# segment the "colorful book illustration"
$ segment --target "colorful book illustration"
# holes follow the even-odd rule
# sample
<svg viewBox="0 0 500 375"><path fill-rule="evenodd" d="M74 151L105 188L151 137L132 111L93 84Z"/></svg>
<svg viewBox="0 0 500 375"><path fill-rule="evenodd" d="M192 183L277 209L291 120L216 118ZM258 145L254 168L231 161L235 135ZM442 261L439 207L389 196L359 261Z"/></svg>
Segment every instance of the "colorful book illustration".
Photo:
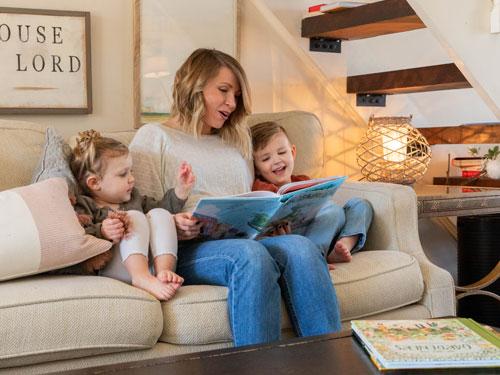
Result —
<svg viewBox="0 0 500 375"><path fill-rule="evenodd" d="M257 191L233 196L201 198L194 210L193 216L202 222L202 238L207 239L240 238L246 238L253 239L265 234L273 229L279 224L288 223L293 231L308 225L313 219L322 206L329 200L347 177L343 176L308 180L290 183L282 186L277 193L266 191Z"/></svg>
<svg viewBox="0 0 500 375"><path fill-rule="evenodd" d="M448 319L410 320L357 320L351 321L351 327L355 336L362 344L379 370L445 368L486 367L500 367L500 337L497 332L487 329L471 319L461 318L452 318Z"/></svg>

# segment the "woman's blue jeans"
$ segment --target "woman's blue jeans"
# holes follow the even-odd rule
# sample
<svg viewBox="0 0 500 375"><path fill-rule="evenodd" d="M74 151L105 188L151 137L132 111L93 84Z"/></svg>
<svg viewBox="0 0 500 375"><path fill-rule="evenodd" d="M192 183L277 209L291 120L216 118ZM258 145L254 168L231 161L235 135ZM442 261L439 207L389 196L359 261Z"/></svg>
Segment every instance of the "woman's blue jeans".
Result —
<svg viewBox="0 0 500 375"><path fill-rule="evenodd" d="M258 240L229 239L212 241L179 243L177 273L184 278L184 285L197 284L219 285L229 287L228 304L230 322L235 346L265 343L280 339L281 325L280 309L281 297L283 298L295 330L298 336L306 336L330 333L340 330L340 317L336 295L323 254L315 244L305 237L297 235L285 235Z"/></svg>

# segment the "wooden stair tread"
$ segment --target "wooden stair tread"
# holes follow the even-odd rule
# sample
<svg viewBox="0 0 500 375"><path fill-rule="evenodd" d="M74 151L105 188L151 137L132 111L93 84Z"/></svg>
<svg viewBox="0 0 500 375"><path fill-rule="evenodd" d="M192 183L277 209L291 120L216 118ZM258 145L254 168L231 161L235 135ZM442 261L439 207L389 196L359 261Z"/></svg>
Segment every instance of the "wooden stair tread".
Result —
<svg viewBox="0 0 500 375"><path fill-rule="evenodd" d="M471 86L461 72L453 63L431 66L368 74L347 77L347 93L397 94L451 89L470 88Z"/></svg>
<svg viewBox="0 0 500 375"><path fill-rule="evenodd" d="M406 0L385 0L352 8L333 13L327 13L320 15L302 19L302 37L325 37L337 39L350 40L360 39L393 33L408 31L426 27Z"/></svg>
<svg viewBox="0 0 500 375"><path fill-rule="evenodd" d="M440 127L434 127L420 128L418 129L431 145L438 144L485 144L500 143L500 123L489 123L487 124L472 124L456 126Z"/></svg>

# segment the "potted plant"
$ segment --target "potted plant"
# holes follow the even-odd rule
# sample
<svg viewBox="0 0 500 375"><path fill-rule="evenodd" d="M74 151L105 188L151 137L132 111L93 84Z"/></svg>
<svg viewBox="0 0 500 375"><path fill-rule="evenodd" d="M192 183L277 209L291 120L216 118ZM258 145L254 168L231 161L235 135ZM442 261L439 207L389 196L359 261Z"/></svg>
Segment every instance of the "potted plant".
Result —
<svg viewBox="0 0 500 375"><path fill-rule="evenodd" d="M500 154L500 149L498 145L497 145L492 148L489 148L487 153L483 156L486 160L485 167L486 173L490 178L495 179L500 179L500 159L497 158Z"/></svg>

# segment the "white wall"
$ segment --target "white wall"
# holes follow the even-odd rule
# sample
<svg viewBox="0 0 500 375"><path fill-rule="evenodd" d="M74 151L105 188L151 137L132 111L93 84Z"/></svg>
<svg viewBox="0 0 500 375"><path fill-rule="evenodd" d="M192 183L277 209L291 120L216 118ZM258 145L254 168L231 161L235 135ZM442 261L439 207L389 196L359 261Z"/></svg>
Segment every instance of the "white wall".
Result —
<svg viewBox="0 0 500 375"><path fill-rule="evenodd" d="M132 94L133 76L133 57L132 42L133 32L132 23L133 17L132 0L46 0L42 1L34 0L0 0L0 7L6 7L84 11L89 11L91 15L92 88L93 104L93 114L83 115L0 115L4 119L11 119L35 122L54 127L62 134L66 136L73 134L79 131L91 128L102 130L133 129L133 98Z"/></svg>
<svg viewBox="0 0 500 375"><path fill-rule="evenodd" d="M252 91L254 112L269 112L293 110L303 110L315 113L321 120L326 130L326 156L327 162L323 175L345 174L357 179L361 178L356 161L355 148L364 132L366 125L349 103L345 88L345 80L346 72L345 55L312 53L306 57L314 62L312 67L300 57L308 50L308 40L300 36L302 16L311 2L303 0L279 0L255 1L271 12L271 20L267 20L251 0L241 2L240 25L240 59L248 75ZM298 51L290 46L285 40L289 36L292 45L298 46ZM317 65L321 67L322 74L315 74ZM276 31L275 25L284 29Z"/></svg>
<svg viewBox="0 0 500 375"><path fill-rule="evenodd" d="M500 120L500 86L498 82L500 75L500 34L490 34L490 13L492 6L492 0L409 0L410 4L444 48L450 57L464 74L477 92L495 115L497 120Z"/></svg>
<svg viewBox="0 0 500 375"><path fill-rule="evenodd" d="M499 118L497 113L500 102L500 87L498 83L500 79L500 34L489 34L489 15L492 5L490 0L408 0L428 28L348 42L343 49L347 56L346 62L348 75L363 74L455 62L474 87L470 89L448 90L401 95L387 95L387 106L379 108L375 107L357 107L357 110L366 121L371 114L378 116L389 115L413 115L413 125L419 128L441 126L458 126L463 124L497 122ZM423 180L424 183L432 183L433 176L444 176L448 167L448 153L451 158L468 155L467 148L472 145L437 145L432 147L433 153L429 169ZM451 175L460 175L459 168L450 167ZM481 145L481 152L485 154L490 145ZM354 94L351 99L354 106L355 99Z"/></svg>
<svg viewBox="0 0 500 375"><path fill-rule="evenodd" d="M456 110L442 105L437 91L434 96L434 102L428 94L429 101L427 105L421 102L421 106L437 113L443 118L453 119L460 114L457 124L485 122L498 122L500 118L500 41L500 34L490 34L490 13L492 6L492 0L441 0L437 1L425 0L409 0L410 4L428 27L430 31L450 59L456 64L472 85L474 89L454 91L474 91L469 97L462 97L461 102L457 102ZM443 176L447 168L448 153L451 158L458 156L467 156L467 148L472 145L435 145L433 149L432 161L428 172L424 181L431 182L432 176ZM486 153L488 148L494 145L482 144L481 149L481 154ZM457 168L451 167L451 174L456 176L460 173Z"/></svg>
<svg viewBox="0 0 500 375"><path fill-rule="evenodd" d="M456 126L469 123L496 122L497 118L493 108L478 90L472 89L448 90L432 92L387 96L387 107L355 107L355 95L345 94L345 76L456 62L456 57L429 28L342 43L342 54L308 52L308 40L300 37L301 20L308 6L318 3L311 0L265 0L265 4L302 49L308 54L321 69L327 80L345 100L334 100L322 87L325 83L308 76L306 68L288 48L251 5L251 1L243 1L240 24L241 36L240 45L242 62L248 73L254 94L254 110L258 112L297 109L309 110L316 113L327 128L328 165L324 174L348 174L355 178L360 178L355 156L355 146L364 132L364 127L370 115L413 115L413 124L417 127ZM490 56L489 49L500 50L497 45L500 35L488 35L490 0L438 0L412 0L429 13L445 32L447 38L452 36L459 41L471 38L470 43L461 42L458 48L468 52L468 61L476 60L484 61L484 56ZM448 152L453 157L467 155L467 145L443 146L433 146L433 158L424 182L431 183L433 176L442 176L446 172ZM494 95L500 73L489 64L484 75L480 64L478 69L488 82ZM356 110L362 119L362 123L341 115L347 104ZM473 51L466 48L469 44L477 44ZM452 167L451 174L459 174L459 170ZM459 3L451 13L452 3ZM483 145L482 151L486 152L489 145ZM375 0L364 0L367 4ZM424 22L431 16L424 16Z"/></svg>

